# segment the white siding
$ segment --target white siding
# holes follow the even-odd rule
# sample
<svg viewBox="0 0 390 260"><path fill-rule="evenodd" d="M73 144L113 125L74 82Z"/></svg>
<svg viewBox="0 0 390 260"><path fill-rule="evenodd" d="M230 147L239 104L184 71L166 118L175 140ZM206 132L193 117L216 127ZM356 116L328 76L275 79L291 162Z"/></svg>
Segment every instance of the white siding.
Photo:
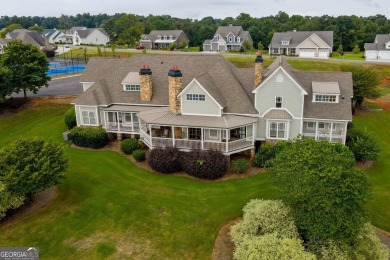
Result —
<svg viewBox="0 0 390 260"><path fill-rule="evenodd" d="M198 84L198 83L194 81L184 90L186 91L182 93L181 98L182 114L202 115L215 116L221 116L221 110L218 104L210 97L208 93L203 90ZM200 94L205 95L205 101L187 101L186 94Z"/></svg>
<svg viewBox="0 0 390 260"><path fill-rule="evenodd" d="M365 51L365 58L368 59L377 59L378 57L378 51L374 50L372 51Z"/></svg>
<svg viewBox="0 0 390 260"><path fill-rule="evenodd" d="M257 124L257 128L256 126L257 132L255 138L261 140L265 140L266 132L266 120L263 118L259 118L259 120Z"/></svg>
<svg viewBox="0 0 390 260"><path fill-rule="evenodd" d="M299 135L301 130L301 119L297 120L293 120L290 122L289 129L289 134L288 139L293 139Z"/></svg>
<svg viewBox="0 0 390 260"><path fill-rule="evenodd" d="M268 81L257 90L256 97L256 102L255 106L260 113L262 115L270 109L276 107L275 101L275 97L279 96L283 98L282 107L287 109L295 117L302 117L303 96L301 95L301 91L294 83L284 71L280 70L271 77ZM281 78L282 77L284 82L276 82L276 78Z"/></svg>
<svg viewBox="0 0 390 260"><path fill-rule="evenodd" d="M105 45L107 44L109 40L108 36L107 36L97 29L94 30L94 31L85 38L81 39L81 43L85 44L100 45Z"/></svg>

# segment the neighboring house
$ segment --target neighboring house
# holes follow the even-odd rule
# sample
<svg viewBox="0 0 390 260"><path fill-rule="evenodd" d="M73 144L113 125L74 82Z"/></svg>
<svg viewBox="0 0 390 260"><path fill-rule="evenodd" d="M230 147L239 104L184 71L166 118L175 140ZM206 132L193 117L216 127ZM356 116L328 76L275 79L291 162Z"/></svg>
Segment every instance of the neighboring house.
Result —
<svg viewBox="0 0 390 260"><path fill-rule="evenodd" d="M144 46L147 49L155 49L168 48L174 43L176 43L177 49L181 47L184 42L187 45L184 47L188 47L189 41L188 37L185 34L182 30L154 30L149 33L150 34L145 34L141 35L140 41L140 45Z"/></svg>
<svg viewBox="0 0 390 260"><path fill-rule="evenodd" d="M40 33L43 38L47 38L49 43L52 44L56 44L54 43L59 42L58 38L65 34L55 28L53 29L47 29Z"/></svg>
<svg viewBox="0 0 390 260"><path fill-rule="evenodd" d="M267 69L263 69L261 53L257 55L255 69L237 68L223 57L218 55L134 55L128 59L113 59L91 58L81 80L84 92L73 101L76 110L77 126L101 126L110 133L116 133L120 140L123 134L138 135L148 147L173 146L183 150L198 149L213 149L221 151L226 155L248 150L254 155L255 141L274 141L291 139L301 135L318 140L345 143L347 125L352 119L351 99L352 95L352 74L348 72L306 72L294 70L280 57Z"/></svg>
<svg viewBox="0 0 390 260"><path fill-rule="evenodd" d="M242 26L236 26L231 25L227 26L219 26L215 34L214 35L213 39L209 40L205 40L203 44L203 51L214 51L212 52L220 51L227 51L232 50L239 51L243 45L243 44L247 39L253 48L253 41L251 37L249 32L243 30Z"/></svg>
<svg viewBox="0 0 390 260"><path fill-rule="evenodd" d="M365 54L366 60L377 60L390 61L390 34L379 34L377 35L376 35L374 43L365 43L364 47L365 49Z"/></svg>
<svg viewBox="0 0 390 260"><path fill-rule="evenodd" d="M272 40L269 46L268 46L270 54L282 55L286 55L297 56L305 58L328 58L332 52L333 48L333 31L297 31L293 31L283 32L277 32L273 34Z"/></svg>
<svg viewBox="0 0 390 260"><path fill-rule="evenodd" d="M0 54L3 54L4 52L5 46L6 48L8 44L6 40L1 38L0 39Z"/></svg>
<svg viewBox="0 0 390 260"><path fill-rule="evenodd" d="M100 28L85 28L85 27L81 29L77 29L73 30L73 40L72 40L74 45L88 44L89 45L107 45L107 44L110 40L108 35L104 29Z"/></svg>
<svg viewBox="0 0 390 260"><path fill-rule="evenodd" d="M29 43L37 47L42 50L46 48L46 46L50 46L49 45L41 35L39 32L35 31L30 31L26 29L17 29L7 34L5 39L9 40L13 40L18 39L25 43Z"/></svg>

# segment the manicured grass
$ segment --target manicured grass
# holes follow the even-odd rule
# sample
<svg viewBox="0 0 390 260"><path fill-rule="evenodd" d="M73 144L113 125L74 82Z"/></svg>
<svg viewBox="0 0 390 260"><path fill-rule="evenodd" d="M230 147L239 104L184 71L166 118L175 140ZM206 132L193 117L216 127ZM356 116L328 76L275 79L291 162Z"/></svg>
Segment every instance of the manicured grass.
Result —
<svg viewBox="0 0 390 260"><path fill-rule="evenodd" d="M345 63L335 62L323 61L313 60L309 60L291 59L287 59L287 62L294 68L298 70L311 71L340 71L340 66Z"/></svg>
<svg viewBox="0 0 390 260"><path fill-rule="evenodd" d="M337 59L354 60L365 60L364 56L364 52L360 52L356 54L355 54L351 52L345 52L344 55L340 55L339 53L335 52L333 52L332 56L329 58L333 59Z"/></svg>
<svg viewBox="0 0 390 260"><path fill-rule="evenodd" d="M269 184L267 175L263 174L244 179L212 182L203 182L182 177L157 175L137 167L123 156L113 151L91 151L74 149L65 144L66 156L70 161L66 179L59 187L59 196L53 203L43 210L5 227L0 227L0 240L2 246L39 246L43 259L59 258L84 259L109 257L122 259L127 258L170 259L210 259L215 237L223 224L243 214L241 208L252 198L275 198L275 189ZM20 112L6 119L0 120L0 147L4 146L21 136L41 136L45 138L54 137L55 141L60 141L64 130L63 115L70 106L62 105L43 105Z"/></svg>
<svg viewBox="0 0 390 260"><path fill-rule="evenodd" d="M373 224L385 230L390 231L390 159L390 137L389 133L390 125L390 111L378 111L376 112L372 112L368 114L358 116L354 116L353 121L356 127L374 133L374 135L380 143L382 149L380 159L374 163L373 167L367 171L373 194L373 199L369 202L367 207L371 215Z"/></svg>
<svg viewBox="0 0 390 260"><path fill-rule="evenodd" d="M74 57L84 57L85 53L84 47L79 47L81 48L73 48L69 51L59 55L61 57L69 58ZM115 57L127 58L132 56L135 53L125 52L121 52L121 49L116 49L115 53ZM101 56L104 57L113 57L113 54L111 48L107 47L105 48L105 52L103 47L99 47L101 48ZM98 54L97 50L93 49L87 48L87 56L97 56Z"/></svg>
<svg viewBox="0 0 390 260"><path fill-rule="evenodd" d="M252 55L247 55L243 54L241 55L225 55L224 57L236 66L240 68L250 68L254 67L255 63L254 61L255 61L256 56ZM263 63L265 67L268 67L274 60L268 58L264 58L264 62Z"/></svg>

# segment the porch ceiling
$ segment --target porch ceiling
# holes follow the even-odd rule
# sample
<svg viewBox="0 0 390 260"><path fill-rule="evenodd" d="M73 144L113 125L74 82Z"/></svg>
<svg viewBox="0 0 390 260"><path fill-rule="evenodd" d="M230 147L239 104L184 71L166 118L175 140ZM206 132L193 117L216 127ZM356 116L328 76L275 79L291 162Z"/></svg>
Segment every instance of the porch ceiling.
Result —
<svg viewBox="0 0 390 260"><path fill-rule="evenodd" d="M166 125L178 126L201 127L218 128L222 128L227 129L234 128L246 125L255 123L259 120L257 118L241 116L231 115L225 115L221 117L209 116L185 115L176 115L170 112L169 107L165 107L161 108L153 109L147 111L143 111L137 114L138 117L144 121L149 124Z"/></svg>

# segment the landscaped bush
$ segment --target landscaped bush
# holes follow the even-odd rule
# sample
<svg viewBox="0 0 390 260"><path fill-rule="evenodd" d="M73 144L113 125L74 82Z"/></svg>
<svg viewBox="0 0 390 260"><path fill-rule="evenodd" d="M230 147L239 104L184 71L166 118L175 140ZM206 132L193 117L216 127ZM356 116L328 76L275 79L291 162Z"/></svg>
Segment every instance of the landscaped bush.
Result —
<svg viewBox="0 0 390 260"><path fill-rule="evenodd" d="M371 134L362 131L355 128L351 128L347 130L346 144L350 149L353 153L356 161L374 161L378 159L380 154L380 147L377 141L373 138Z"/></svg>
<svg viewBox="0 0 390 260"><path fill-rule="evenodd" d="M68 131L77 125L76 118L75 110L76 109L72 108L68 110L65 115L65 123L67 127Z"/></svg>
<svg viewBox="0 0 390 260"><path fill-rule="evenodd" d="M140 161L146 160L145 159L145 151L141 150L134 150L132 154L135 160Z"/></svg>
<svg viewBox="0 0 390 260"><path fill-rule="evenodd" d="M148 163L151 168L161 173L171 173L181 171L182 169L181 159L182 159L181 153L177 148L171 147L166 147L164 148L158 147L151 150L148 155L147 160Z"/></svg>
<svg viewBox="0 0 390 260"><path fill-rule="evenodd" d="M82 147L87 147L97 149L103 147L108 144L108 136L106 132L103 128L83 127L75 127L70 131L69 136L71 141L75 144Z"/></svg>
<svg viewBox="0 0 390 260"><path fill-rule="evenodd" d="M242 173L246 172L249 168L249 163L243 157L242 159L234 160L231 161L232 169L233 171L238 173Z"/></svg>
<svg viewBox="0 0 390 260"><path fill-rule="evenodd" d="M185 171L189 174L195 177L203 179L207 179L211 180L220 178L226 174L228 167L228 160L221 152L212 150L193 150L185 155L184 164L183 166Z"/></svg>
<svg viewBox="0 0 390 260"><path fill-rule="evenodd" d="M139 149L139 141L135 138L129 138L131 139L126 139L121 142L121 146L120 147L122 151L126 154L132 154L135 150Z"/></svg>
<svg viewBox="0 0 390 260"><path fill-rule="evenodd" d="M253 160L252 165L255 167L265 167L267 162L276 157L276 155L283 151L288 147L289 143L287 142L278 142L275 144L269 143L265 143L261 145Z"/></svg>

